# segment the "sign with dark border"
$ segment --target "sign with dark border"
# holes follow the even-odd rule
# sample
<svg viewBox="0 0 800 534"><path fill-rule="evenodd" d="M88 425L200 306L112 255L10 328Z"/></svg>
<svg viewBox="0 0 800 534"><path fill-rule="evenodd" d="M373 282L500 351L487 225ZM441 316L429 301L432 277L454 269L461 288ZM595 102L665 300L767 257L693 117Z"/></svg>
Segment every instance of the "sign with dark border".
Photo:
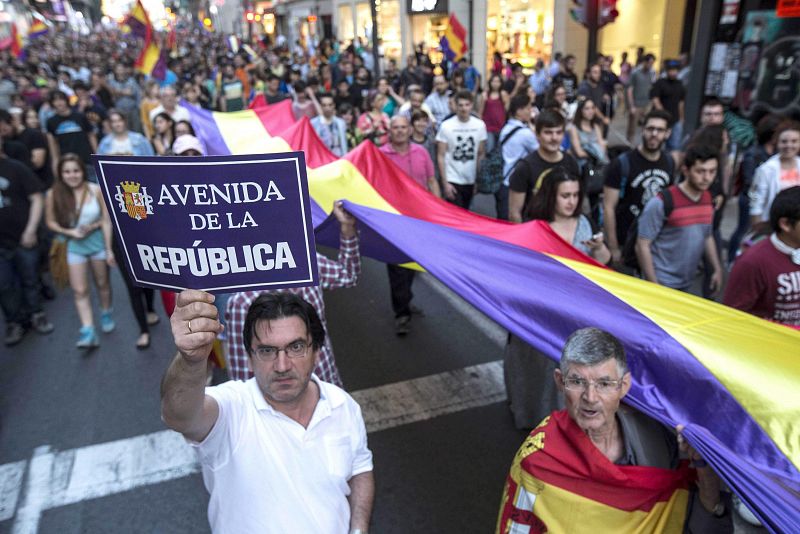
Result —
<svg viewBox="0 0 800 534"><path fill-rule="evenodd" d="M187 288L219 293L318 285L318 272L304 155L301 151L266 155L198 157L157 157L93 156L99 182L124 257L116 260L124 262L136 285L177 291Z"/></svg>
<svg viewBox="0 0 800 534"><path fill-rule="evenodd" d="M448 0L406 0L407 4L407 13L411 15L420 14L448 14Z"/></svg>

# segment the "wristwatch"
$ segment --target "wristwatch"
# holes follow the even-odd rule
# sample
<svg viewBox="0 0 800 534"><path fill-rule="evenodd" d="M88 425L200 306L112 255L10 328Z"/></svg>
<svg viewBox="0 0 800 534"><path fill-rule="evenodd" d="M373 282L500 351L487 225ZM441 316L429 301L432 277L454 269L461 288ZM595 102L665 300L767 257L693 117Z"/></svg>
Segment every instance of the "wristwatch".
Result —
<svg viewBox="0 0 800 534"><path fill-rule="evenodd" d="M727 511L726 508L725 504L721 501L716 504L711 513L714 517L719 518L723 517Z"/></svg>

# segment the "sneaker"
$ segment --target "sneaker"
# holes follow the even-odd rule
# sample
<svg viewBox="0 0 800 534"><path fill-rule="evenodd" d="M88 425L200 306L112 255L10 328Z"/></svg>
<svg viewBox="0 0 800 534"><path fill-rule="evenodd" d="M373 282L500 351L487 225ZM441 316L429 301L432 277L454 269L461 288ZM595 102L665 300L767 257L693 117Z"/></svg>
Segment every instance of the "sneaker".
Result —
<svg viewBox="0 0 800 534"><path fill-rule="evenodd" d="M54 326L47 318L44 312L37 312L31 315L31 326L37 333L42 334L48 334L54 330Z"/></svg>
<svg viewBox="0 0 800 534"><path fill-rule="evenodd" d="M410 327L409 325L411 318L410 316L403 316L395 318L395 331L396 335L401 336L407 335L410 331Z"/></svg>
<svg viewBox="0 0 800 534"><path fill-rule="evenodd" d="M4 342L6 346L12 346L18 344L23 338L26 332L25 328L18 323L8 323L6 327L6 332Z"/></svg>
<svg viewBox="0 0 800 534"><path fill-rule="evenodd" d="M96 334L94 326L86 326L81 328L79 332L80 336L75 346L82 349L91 349L99 346L99 341Z"/></svg>
<svg viewBox="0 0 800 534"><path fill-rule="evenodd" d="M112 332L115 328L115 322L113 318L111 309L102 311L100 318L100 326L103 333L108 333Z"/></svg>

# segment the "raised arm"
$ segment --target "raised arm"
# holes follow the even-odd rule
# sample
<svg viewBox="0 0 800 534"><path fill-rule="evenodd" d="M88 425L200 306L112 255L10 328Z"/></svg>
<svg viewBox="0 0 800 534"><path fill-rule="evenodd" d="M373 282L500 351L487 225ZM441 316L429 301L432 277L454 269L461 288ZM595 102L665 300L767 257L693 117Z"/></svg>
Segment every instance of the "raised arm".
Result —
<svg viewBox="0 0 800 534"><path fill-rule="evenodd" d="M339 222L341 230L339 254L336 262L321 255L317 255L320 278L320 284L323 289L332 289L352 287L357 284L361 269L361 263L358 238L355 225L355 218L344 209L341 200L334 204L333 213Z"/></svg>
<svg viewBox="0 0 800 534"><path fill-rule="evenodd" d="M195 290L185 290L178 295L175 309L171 317L171 325L173 336L178 352L162 380L161 389L161 399L162 419L168 427L182 434L189 439L198 442L202 441L212 429L219 415L219 408L216 401L205 393L207 365L207 360L215 338L223 329L218 319L217 308L213 305L214 295Z"/></svg>

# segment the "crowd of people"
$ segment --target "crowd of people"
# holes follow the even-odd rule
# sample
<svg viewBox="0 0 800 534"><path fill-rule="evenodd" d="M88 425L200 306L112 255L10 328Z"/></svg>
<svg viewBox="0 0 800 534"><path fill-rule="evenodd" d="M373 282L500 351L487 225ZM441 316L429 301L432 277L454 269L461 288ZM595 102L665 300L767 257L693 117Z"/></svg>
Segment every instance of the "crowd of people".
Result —
<svg viewBox="0 0 800 534"><path fill-rule="evenodd" d="M226 112L289 100L296 119L307 117L323 144L339 157L364 142L372 143L424 190L468 210L482 182L492 183L496 217L514 223L544 220L558 236L599 263L668 287L712 297L725 288L723 302L766 319L797 327L800 320L800 124L787 117L767 115L755 124L756 144L737 147L725 127L725 105L713 97L703 104L700 125L690 136L683 135L688 59L667 60L657 74L654 57L641 49L633 65L624 54L616 71L611 56L601 55L578 76L575 57L556 54L548 64L540 60L531 73L497 54L485 78L467 59L435 65L421 47L401 67L390 59L375 77L371 51L356 41L347 45L324 39L314 47L270 45L264 42L233 51L226 36L195 30L181 30L162 81L133 72L139 42L118 30L102 30L85 37L59 31L30 43L25 61L3 52L0 85L0 300L6 322L5 345L17 345L30 329L44 335L54 330L43 301L55 297L47 266L53 241L66 242L68 277L80 323L77 347L91 350L115 325L109 272L120 252L89 158L92 153L141 156L206 155L203 139L196 137L188 106ZM321 288L304 288L288 301L263 301L259 292L219 296L214 303L199 293L179 297L172 328L181 351L166 380L165 420L195 442L203 442L222 412L228 413L246 392L231 387L209 395L215 400L202 403L208 337L192 338L197 332L219 335L227 318L226 351L230 378L246 380L254 375L268 402L306 426L318 399L345 408L345 418L357 437L349 436L358 465L347 473L360 482L350 487L371 507L372 485L371 463L359 414L324 383L342 385L327 336ZM510 402L517 426L531 428L554 409L590 393L593 385L562 363L560 368L511 335L506 358ZM333 209L342 229L339 259L318 258L323 288L332 289L356 284L361 267L354 219L338 206ZM414 272L396 265L387 266L397 335L409 334L412 316L423 313L411 304ZM145 350L150 344L149 327L158 322L153 291L139 288L120 264L139 331L135 346ZM737 229L724 248L720 228L727 200L738 197ZM280 335L280 348L262 342L274 333L257 321L303 319ZM611 389L628 391L630 377L620 354ZM628 115L627 135L614 140L612 120L618 113ZM314 364L292 375L295 361L314 349ZM266 369L275 361L288 366L288 378L274 377ZM188 383L196 391L188 401L168 395ZM92 311L90 277L99 295L100 313ZM579 363L579 370L607 363L603 358ZM190 302L203 302L203 314L190 314ZM355 524L364 529L370 514L362 510ZM205 454L221 454L206 443L199 448ZM225 461L221 456L209 456L209 466ZM314 395L306 391L314 369ZM262 344L252 350L253 337L261 336ZM250 317L258 304L263 315Z"/></svg>

